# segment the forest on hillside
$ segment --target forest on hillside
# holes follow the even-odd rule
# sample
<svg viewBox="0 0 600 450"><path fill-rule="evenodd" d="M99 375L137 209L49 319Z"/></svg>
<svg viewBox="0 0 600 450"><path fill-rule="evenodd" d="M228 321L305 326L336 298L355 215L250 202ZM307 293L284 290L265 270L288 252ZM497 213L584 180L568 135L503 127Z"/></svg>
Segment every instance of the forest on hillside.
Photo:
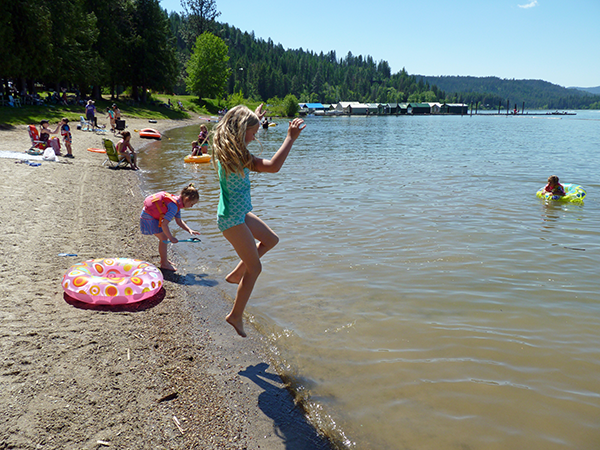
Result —
<svg viewBox="0 0 600 450"><path fill-rule="evenodd" d="M318 54L308 50L298 49L294 50L286 49L280 44L275 44L271 39L265 40L256 38L253 33L244 32L227 24L214 22L208 29L223 40L229 48L229 65L232 71L227 84L227 94L241 92L245 98L252 98L265 100L275 97L282 98L291 93L304 102L333 103L346 100L369 102L401 102L410 101L417 102L436 101L445 97L445 93L407 73L405 69L393 75L387 61L374 61L371 56L354 55L350 52L342 58L338 58L335 51ZM189 57L191 50L184 36L185 18L176 13L171 13L169 17L172 32L176 38L178 55L181 62ZM184 73L182 72L175 90L180 93L185 92Z"/></svg>
<svg viewBox="0 0 600 450"><path fill-rule="evenodd" d="M541 80L527 80L503 79L496 77L444 76L429 76L417 75L418 79L422 80L428 83L435 84L445 91L451 93L466 103L478 104L485 108L496 109L500 103L506 107L507 101L520 108L524 102L526 108L533 109L600 109L600 96L581 90L571 88L567 88Z"/></svg>
<svg viewBox="0 0 600 450"><path fill-rule="evenodd" d="M354 55L350 52L342 57L338 57L335 51L317 53L302 49L284 49L282 45L255 37L253 32L244 32L234 26L214 21L207 29L223 39L229 48L231 74L227 84L227 94L241 92L244 97L266 100L273 97L281 98L290 93L294 95L302 102L334 103L340 101L380 102L439 102L472 104L484 109L496 109L500 103L504 109L508 102L531 109L600 109L600 96L573 89L568 89L540 80L506 80L495 77L431 77L408 74L405 69L393 74L387 61L374 61L371 56ZM184 60L190 51L182 36L181 30L185 29L185 17L171 12L169 17L172 33L177 37L179 58ZM178 91L185 91L185 85L180 77Z"/></svg>
<svg viewBox="0 0 600 450"><path fill-rule="evenodd" d="M600 108L600 97L573 89L567 89L537 80L501 80L497 78L449 77L427 77L408 74L405 69L393 74L387 60L375 61L370 55L337 55L335 51L317 53L307 49L286 49L280 44L217 21L219 14L215 0L182 0L183 13L168 12L160 7L159 0L113 0L106 2L91 0L19 0L19 2L0 1L0 79L5 94L12 92L33 94L38 90L67 90L96 98L102 94L114 97L124 93L137 101L146 102L148 93L155 92L189 94L186 83L188 64L198 38L207 31L218 37L227 47L227 72L221 97L232 95L263 101L292 94L300 101L330 103L342 101L379 102L465 102L493 108L507 101L530 108L567 109Z"/></svg>

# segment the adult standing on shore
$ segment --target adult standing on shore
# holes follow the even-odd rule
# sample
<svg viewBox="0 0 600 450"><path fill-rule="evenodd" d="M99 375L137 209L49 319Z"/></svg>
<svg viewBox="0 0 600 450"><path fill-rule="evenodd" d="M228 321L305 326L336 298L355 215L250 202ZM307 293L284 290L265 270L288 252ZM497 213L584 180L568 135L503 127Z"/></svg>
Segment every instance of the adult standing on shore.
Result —
<svg viewBox="0 0 600 450"><path fill-rule="evenodd" d="M86 120L91 123L92 123L95 128L97 128L96 109L94 102L90 99L87 103L85 107L86 113Z"/></svg>

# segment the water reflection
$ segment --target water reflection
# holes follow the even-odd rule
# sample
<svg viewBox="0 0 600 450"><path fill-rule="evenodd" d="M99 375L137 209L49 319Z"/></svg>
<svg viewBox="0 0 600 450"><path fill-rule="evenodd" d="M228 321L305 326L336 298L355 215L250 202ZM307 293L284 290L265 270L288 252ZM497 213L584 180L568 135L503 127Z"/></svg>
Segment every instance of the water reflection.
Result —
<svg viewBox="0 0 600 450"><path fill-rule="evenodd" d="M278 175L252 175L254 212L270 224L282 240L263 260L263 270L248 309L276 351L276 364L299 381L312 418L344 442L356 442L355 448L448 448L495 449L518 448L593 448L600 438L596 417L600 417L600 381L596 375L600 369L600 294L597 275L600 264L600 207L597 178L600 168L592 138L600 133L597 122L576 119L558 120L486 117L307 118L308 126ZM194 284L215 279L226 294L235 296L235 287L220 282L238 258L215 227L218 183L211 166L192 167L182 161L197 130L172 130L171 140L141 156L147 189L176 192L192 179L202 192L200 205L184 213L186 222L202 230L202 246L177 247ZM584 205L546 204L534 195L550 173L559 173L561 180L579 183L589 191ZM285 135L284 125L260 134L264 157L274 153ZM574 142L578 147L578 158L573 157Z"/></svg>

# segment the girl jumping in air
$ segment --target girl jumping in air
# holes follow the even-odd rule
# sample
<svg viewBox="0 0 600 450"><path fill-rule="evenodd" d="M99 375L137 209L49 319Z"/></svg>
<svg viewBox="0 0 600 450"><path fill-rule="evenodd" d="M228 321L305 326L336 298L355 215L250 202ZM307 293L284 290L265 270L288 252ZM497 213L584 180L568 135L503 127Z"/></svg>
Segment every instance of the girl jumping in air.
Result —
<svg viewBox="0 0 600 450"><path fill-rule="evenodd" d="M254 113L241 104L229 110L216 126L213 139L213 156L219 176L220 192L217 219L218 228L232 245L241 260L233 271L226 276L226 281L239 285L237 291L233 307L226 320L240 336L246 337L243 325L243 313L257 279L262 269L260 258L278 243L279 238L262 220L252 213L249 171L276 173L281 169L295 141L306 126L302 119L295 118L290 122L285 140L279 149L271 159L262 159L251 154L247 147L254 139L264 115L261 104Z"/></svg>
<svg viewBox="0 0 600 450"><path fill-rule="evenodd" d="M177 270L173 263L167 259L167 245L164 241L169 240L173 243L178 243L177 239L173 237L169 228L169 223L174 219L181 228L193 235L198 235L201 233L190 229L181 218L180 210L183 208L189 208L199 202L199 193L191 182L187 187L182 190L180 196L175 196L165 192L161 192L148 196L144 202L144 207L140 219L140 226L142 234L147 235L155 235L159 240L160 268L166 270L173 271Z"/></svg>

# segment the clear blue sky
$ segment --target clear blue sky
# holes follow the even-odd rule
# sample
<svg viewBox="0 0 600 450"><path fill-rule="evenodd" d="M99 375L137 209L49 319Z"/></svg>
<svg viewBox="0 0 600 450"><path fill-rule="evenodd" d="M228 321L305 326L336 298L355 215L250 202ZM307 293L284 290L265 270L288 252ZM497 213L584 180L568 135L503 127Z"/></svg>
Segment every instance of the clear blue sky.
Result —
<svg viewBox="0 0 600 450"><path fill-rule="evenodd" d="M256 37L280 43L285 49L303 48L317 53L335 50L338 58L344 57L350 51L354 55L371 55L375 61L387 60L394 74L405 67L409 74L436 75L493 76L510 79L540 79L563 86L592 87L600 86L600 0L351 0L259 1L217 0L216 5L221 14L217 20L248 32L254 31ZM161 6L169 11L182 11L180 0L160 0Z"/></svg>

